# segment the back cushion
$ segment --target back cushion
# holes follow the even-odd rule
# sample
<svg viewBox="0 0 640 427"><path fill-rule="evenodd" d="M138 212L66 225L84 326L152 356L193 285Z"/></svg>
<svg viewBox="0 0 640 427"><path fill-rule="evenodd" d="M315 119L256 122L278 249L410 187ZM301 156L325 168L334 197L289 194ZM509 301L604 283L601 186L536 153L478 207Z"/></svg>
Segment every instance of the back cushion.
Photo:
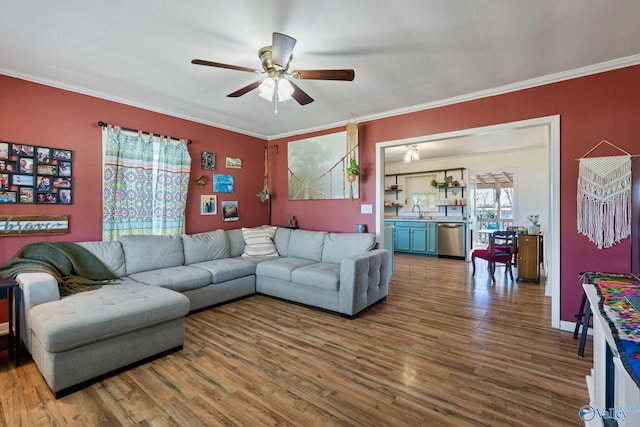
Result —
<svg viewBox="0 0 640 427"><path fill-rule="evenodd" d="M278 227L273 240L275 244L277 250L280 255L285 257L288 256L288 248L292 231L292 229L285 228L281 227Z"/></svg>
<svg viewBox="0 0 640 427"><path fill-rule="evenodd" d="M200 262L229 257L229 243L224 230L215 230L215 231L199 233L191 235L185 234L181 236L184 249L185 264L188 265Z"/></svg>
<svg viewBox="0 0 640 427"><path fill-rule="evenodd" d="M152 270L162 268L184 265L184 255L181 235L166 235L158 236L138 235L136 236L123 236L119 238L124 251L126 263L126 269L127 275L139 272Z"/></svg>
<svg viewBox="0 0 640 427"><path fill-rule="evenodd" d="M242 255L244 251L245 243L243 235L241 229L232 229L225 232L229 242L229 257L238 257Z"/></svg>
<svg viewBox="0 0 640 427"><path fill-rule="evenodd" d="M292 231L288 248L288 256L291 257L307 259L320 262L322 258L323 248L324 243L327 232L302 230L297 229Z"/></svg>
<svg viewBox="0 0 640 427"><path fill-rule="evenodd" d="M118 241L95 241L93 242L78 242L78 244L98 258L112 273L118 277L122 277L126 275L125 257L121 243Z"/></svg>
<svg viewBox="0 0 640 427"><path fill-rule="evenodd" d="M374 234L368 233L328 233L324 243L322 262L334 263L339 264L345 258L364 253L373 249L376 243Z"/></svg>

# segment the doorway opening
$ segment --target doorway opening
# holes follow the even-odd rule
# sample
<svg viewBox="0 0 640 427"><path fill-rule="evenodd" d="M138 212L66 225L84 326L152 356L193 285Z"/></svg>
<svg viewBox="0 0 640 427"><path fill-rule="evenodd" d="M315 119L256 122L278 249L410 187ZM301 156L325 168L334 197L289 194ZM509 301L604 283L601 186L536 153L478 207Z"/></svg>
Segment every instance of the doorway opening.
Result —
<svg viewBox="0 0 640 427"><path fill-rule="evenodd" d="M447 140L447 146L456 145L456 141L465 139L465 143L459 145L467 153L473 153L473 145L467 143L467 138L494 138L509 131L517 131L529 128L536 128L545 135L546 142L545 149L546 153L535 166L545 166L544 173L540 172L539 176L522 175L518 185L523 188L517 190L521 195L526 193L527 197L522 199L518 209L523 211L523 216L533 212L546 216L544 224L546 260L546 295L551 297L551 327L572 330L572 322L568 327L566 322L560 322L560 265L559 261L560 247L560 115L538 118L424 136L395 140L376 142L376 233L382 247L385 245L384 226L385 151L387 148L398 149L402 146L417 144L427 146L431 143ZM531 189L539 190L535 197L531 197ZM439 144L430 144L437 147Z"/></svg>
<svg viewBox="0 0 640 427"><path fill-rule="evenodd" d="M482 172L476 172L471 175L472 186L470 187L472 203L469 221L472 229L476 230L472 247L486 247L488 234L498 230L506 230L514 226L515 198L515 170L491 170Z"/></svg>

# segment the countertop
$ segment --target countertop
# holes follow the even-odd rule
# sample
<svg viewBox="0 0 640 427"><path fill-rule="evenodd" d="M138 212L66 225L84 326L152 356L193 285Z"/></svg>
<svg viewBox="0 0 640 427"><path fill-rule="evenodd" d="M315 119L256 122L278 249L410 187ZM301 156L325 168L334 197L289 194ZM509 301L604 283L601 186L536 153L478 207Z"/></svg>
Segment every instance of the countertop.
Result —
<svg viewBox="0 0 640 427"><path fill-rule="evenodd" d="M389 217L384 219L384 221L402 221L423 222L446 223L460 223L467 224L469 221L457 218L448 219L446 218L425 218L417 219L419 218L401 217Z"/></svg>

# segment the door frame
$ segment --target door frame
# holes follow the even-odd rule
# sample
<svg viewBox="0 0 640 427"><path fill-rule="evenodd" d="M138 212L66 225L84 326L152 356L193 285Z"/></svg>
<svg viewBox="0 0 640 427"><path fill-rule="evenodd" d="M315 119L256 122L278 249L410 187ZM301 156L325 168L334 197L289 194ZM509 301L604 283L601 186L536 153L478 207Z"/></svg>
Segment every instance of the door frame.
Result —
<svg viewBox="0 0 640 427"><path fill-rule="evenodd" d="M384 141L376 143L375 151L376 155L376 206L375 210L376 226L376 233L380 242L380 247L384 247L384 195L385 161L384 150L389 147L408 145L446 139L471 136L476 134L539 126L548 126L549 132L547 149L548 169L550 176L547 193L549 210L548 215L549 221L548 232L545 241L547 248L547 294L552 297L551 324L552 328L561 328L560 313L560 155L560 114L543 117L505 123L404 139Z"/></svg>

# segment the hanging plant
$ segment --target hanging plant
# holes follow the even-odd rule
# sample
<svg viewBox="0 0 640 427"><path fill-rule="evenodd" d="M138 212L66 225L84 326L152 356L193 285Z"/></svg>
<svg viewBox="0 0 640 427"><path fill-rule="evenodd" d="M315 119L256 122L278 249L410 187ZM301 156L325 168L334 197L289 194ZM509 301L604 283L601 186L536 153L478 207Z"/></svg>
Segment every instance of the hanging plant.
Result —
<svg viewBox="0 0 640 427"><path fill-rule="evenodd" d="M359 174L359 166L354 158L349 159L349 165L346 170L347 175L349 182L354 182L356 178Z"/></svg>

